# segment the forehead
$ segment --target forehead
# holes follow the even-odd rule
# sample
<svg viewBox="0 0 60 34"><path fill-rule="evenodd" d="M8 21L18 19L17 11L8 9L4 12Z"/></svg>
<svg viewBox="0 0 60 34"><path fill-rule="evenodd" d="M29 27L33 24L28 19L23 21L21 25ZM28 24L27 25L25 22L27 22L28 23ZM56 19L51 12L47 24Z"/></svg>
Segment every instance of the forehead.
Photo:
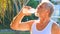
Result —
<svg viewBox="0 0 60 34"><path fill-rule="evenodd" d="M49 9L51 5L50 3L43 3L37 8L40 9Z"/></svg>
<svg viewBox="0 0 60 34"><path fill-rule="evenodd" d="M38 5L37 12L41 12L39 11L43 12L40 10L43 10L44 11L49 9L49 3L42 3L39 7Z"/></svg>
<svg viewBox="0 0 60 34"><path fill-rule="evenodd" d="M40 7L44 8L48 8L49 3L48 5L48 3L43 3Z"/></svg>
<svg viewBox="0 0 60 34"><path fill-rule="evenodd" d="M39 10L45 8L45 6L47 5L44 4L40 5L37 9Z"/></svg>

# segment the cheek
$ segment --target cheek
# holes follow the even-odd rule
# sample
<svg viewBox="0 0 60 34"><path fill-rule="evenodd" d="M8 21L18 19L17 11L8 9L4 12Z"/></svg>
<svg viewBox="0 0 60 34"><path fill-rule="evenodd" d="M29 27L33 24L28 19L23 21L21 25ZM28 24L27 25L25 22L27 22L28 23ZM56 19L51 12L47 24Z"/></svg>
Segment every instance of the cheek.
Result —
<svg viewBox="0 0 60 34"><path fill-rule="evenodd" d="M44 18L45 18L49 16L48 13L44 13L46 12L42 13L40 16Z"/></svg>

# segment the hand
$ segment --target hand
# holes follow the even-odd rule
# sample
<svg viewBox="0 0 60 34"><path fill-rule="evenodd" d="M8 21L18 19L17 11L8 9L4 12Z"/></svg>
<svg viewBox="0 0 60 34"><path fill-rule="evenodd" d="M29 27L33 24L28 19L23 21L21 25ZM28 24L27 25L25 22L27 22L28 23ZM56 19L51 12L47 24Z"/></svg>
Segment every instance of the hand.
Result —
<svg viewBox="0 0 60 34"><path fill-rule="evenodd" d="M32 14L32 12L31 14L29 10L32 8L29 6L24 6L22 9L22 10L24 14L24 15L29 16Z"/></svg>

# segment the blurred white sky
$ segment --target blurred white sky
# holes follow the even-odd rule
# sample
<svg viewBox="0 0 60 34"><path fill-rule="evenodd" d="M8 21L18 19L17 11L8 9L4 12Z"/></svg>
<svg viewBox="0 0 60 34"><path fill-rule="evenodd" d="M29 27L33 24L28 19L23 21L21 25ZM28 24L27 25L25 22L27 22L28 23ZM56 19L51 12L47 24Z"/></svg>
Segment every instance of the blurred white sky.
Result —
<svg viewBox="0 0 60 34"><path fill-rule="evenodd" d="M60 0L52 0L50 1L55 1L56 2L60 1Z"/></svg>
<svg viewBox="0 0 60 34"><path fill-rule="evenodd" d="M56 17L54 18L60 18L59 14L60 16L60 5L54 5L54 12L52 16L52 18Z"/></svg>

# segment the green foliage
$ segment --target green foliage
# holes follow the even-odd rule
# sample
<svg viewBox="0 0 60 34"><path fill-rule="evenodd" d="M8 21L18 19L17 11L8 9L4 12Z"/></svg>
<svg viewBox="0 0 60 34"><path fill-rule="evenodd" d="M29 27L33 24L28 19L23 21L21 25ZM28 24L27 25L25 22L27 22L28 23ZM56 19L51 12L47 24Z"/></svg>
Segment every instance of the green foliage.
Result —
<svg viewBox="0 0 60 34"><path fill-rule="evenodd" d="M1 19L0 20L2 23L0 23L0 29L9 29L10 28L10 24L14 16L16 16L17 15L17 8L16 8L16 5L13 3L13 0L6 0L6 3L7 3L7 7L5 7L6 8L4 12L2 12L4 15L3 15L4 17L2 17L0 16ZM36 8L38 4L39 3L33 0L30 0L29 3L26 5L31 6L31 7ZM28 20L32 20L36 18L37 19L37 17L35 17L35 15L33 14L31 16L25 16L22 21L28 21ZM18 5L18 8L20 9ZM0 5L1 7L2 5ZM3 1L3 0L2 0ZM18 2L17 3L18 3ZM1 10L1 9L0 10ZM1 12L1 11L0 11Z"/></svg>
<svg viewBox="0 0 60 34"><path fill-rule="evenodd" d="M30 1L27 5L32 7L35 8L36 8L39 3L39 1L30 0Z"/></svg>
<svg viewBox="0 0 60 34"><path fill-rule="evenodd" d="M37 17L33 14L30 16L25 16L22 21L25 21L23 22L27 21L37 19L39 17ZM30 0L27 5L27 6L31 6L32 8L36 8L39 3L39 2L32 0Z"/></svg>
<svg viewBox="0 0 60 34"><path fill-rule="evenodd" d="M2 11L4 13L3 17L4 16L3 18L1 15L1 20L2 24L1 22L0 26L1 24L0 29L2 29L9 28L11 20L13 19L14 15L13 9L13 5L12 0L6 0L7 6L4 12ZM3 1L4 0L2 0L2 1ZM2 6L2 5L1 4L1 6Z"/></svg>

